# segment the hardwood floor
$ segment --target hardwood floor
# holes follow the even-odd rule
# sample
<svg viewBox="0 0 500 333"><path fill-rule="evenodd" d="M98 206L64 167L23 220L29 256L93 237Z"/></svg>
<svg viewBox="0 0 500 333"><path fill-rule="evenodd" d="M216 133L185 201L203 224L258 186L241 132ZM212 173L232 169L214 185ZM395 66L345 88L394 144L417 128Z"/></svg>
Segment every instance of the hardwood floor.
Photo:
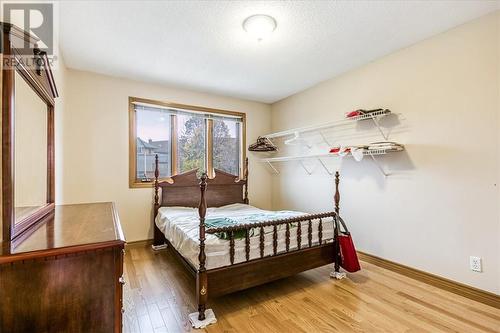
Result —
<svg viewBox="0 0 500 333"><path fill-rule="evenodd" d="M192 330L186 315L195 311L194 284L182 265L176 261L169 250L153 253L147 245L128 248L125 257L125 276L127 283L124 289L124 332L187 332L191 331L220 332L431 332L481 332L500 333L500 310L445 291L367 263L362 262L362 271L354 274L348 274L348 278L340 281L330 279L328 275L332 267L326 266L285 279L219 298L209 302L219 321L203 330Z"/></svg>

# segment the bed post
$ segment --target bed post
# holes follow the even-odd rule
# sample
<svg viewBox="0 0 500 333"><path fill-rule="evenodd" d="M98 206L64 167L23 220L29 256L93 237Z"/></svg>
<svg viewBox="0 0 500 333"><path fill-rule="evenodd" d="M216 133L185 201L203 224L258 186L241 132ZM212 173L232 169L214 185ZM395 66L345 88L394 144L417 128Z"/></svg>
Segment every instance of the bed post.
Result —
<svg viewBox="0 0 500 333"><path fill-rule="evenodd" d="M159 206L159 184L158 180L159 174L159 165L158 156L156 153L155 158L155 170L154 174L155 178L154 183L154 218L156 218L158 212Z"/></svg>
<svg viewBox="0 0 500 333"><path fill-rule="evenodd" d="M154 174L155 178L154 183L154 212L153 217L154 235L154 239L152 249L156 251L166 248L165 240L163 234L156 225L155 221L157 216L160 205L159 204L159 164L158 153L155 156L155 170Z"/></svg>
<svg viewBox="0 0 500 333"><path fill-rule="evenodd" d="M244 189L244 204L249 204L248 193L248 158L247 156L245 160L244 171L244 178L245 182Z"/></svg>
<svg viewBox="0 0 500 333"><path fill-rule="evenodd" d="M345 273L340 273L340 267L341 257L339 239L338 240L339 234L339 222L336 217L334 220L334 252L335 250L334 257L334 272L331 273L331 276L337 279L341 279L345 277ZM339 184L340 180L338 171L336 171L335 176L335 191L334 198L335 214L339 215L340 208L339 203L340 205L340 199Z"/></svg>
<svg viewBox="0 0 500 333"><path fill-rule="evenodd" d="M340 210L339 206L340 200L339 183L340 181L339 177L339 173L340 172L336 171L335 176L335 191L334 200L335 210L336 214L339 214L339 210Z"/></svg>
<svg viewBox="0 0 500 333"><path fill-rule="evenodd" d="M205 320L205 313L207 300L208 296L207 287L207 275L205 265L206 258L205 251L205 218L207 207L205 195L206 191L207 181L207 174L203 173L201 177L200 185L201 197L200 196L199 210L198 208L200 221L199 226L199 257L198 255L199 263L199 270L198 268L196 283L198 307L198 320Z"/></svg>

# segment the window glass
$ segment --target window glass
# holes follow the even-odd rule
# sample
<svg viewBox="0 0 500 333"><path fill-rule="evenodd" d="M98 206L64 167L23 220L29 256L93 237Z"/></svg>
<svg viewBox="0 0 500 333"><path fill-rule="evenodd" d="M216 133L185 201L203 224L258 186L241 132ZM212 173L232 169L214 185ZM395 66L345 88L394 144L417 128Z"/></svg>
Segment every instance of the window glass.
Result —
<svg viewBox="0 0 500 333"><path fill-rule="evenodd" d="M159 177L163 179L198 168L198 176L207 171L210 177L215 176L212 172L216 169L238 176L241 172L244 152L242 146L243 142L244 114L238 113L229 116L225 113L209 109L203 110L197 109L169 107L163 103L151 101L145 102L138 102L130 98L130 117L136 128L130 128L130 138L135 154L130 156L130 187L147 187L154 181L155 163L155 155L159 156Z"/></svg>
<svg viewBox="0 0 500 333"><path fill-rule="evenodd" d="M149 109L140 109L136 111L136 179L145 182L150 181L154 178L155 164L155 155L158 154L159 160L159 164L160 178L170 177L171 173L171 144L170 135L171 127L169 114L161 110Z"/></svg>
<svg viewBox="0 0 500 333"><path fill-rule="evenodd" d="M205 171L205 162L206 121L203 117L196 115L191 116L179 114L177 117L178 157L177 155L178 167L178 172L181 173L198 168L199 172L200 173Z"/></svg>
<svg viewBox="0 0 500 333"><path fill-rule="evenodd" d="M239 121L214 119L213 124L213 168L227 172L234 175L239 175L240 165L241 135L241 124Z"/></svg>

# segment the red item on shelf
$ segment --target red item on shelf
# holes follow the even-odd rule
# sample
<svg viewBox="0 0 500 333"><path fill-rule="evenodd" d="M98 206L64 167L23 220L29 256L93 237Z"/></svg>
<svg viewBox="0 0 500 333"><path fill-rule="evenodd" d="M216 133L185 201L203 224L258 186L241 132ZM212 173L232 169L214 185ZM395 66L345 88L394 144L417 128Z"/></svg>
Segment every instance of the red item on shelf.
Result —
<svg viewBox="0 0 500 333"><path fill-rule="evenodd" d="M336 154L341 153L349 153L351 152L351 148L349 147L345 148L337 147L332 147L329 152L332 153Z"/></svg>
<svg viewBox="0 0 500 333"><path fill-rule="evenodd" d="M341 260L341 265L346 271L351 272L356 272L361 269L360 265L354 245L350 233L340 233L338 236L339 246L340 244Z"/></svg>
<svg viewBox="0 0 500 333"><path fill-rule="evenodd" d="M345 114L346 118L350 118L358 116L363 114L361 110L354 110L356 111L352 111Z"/></svg>

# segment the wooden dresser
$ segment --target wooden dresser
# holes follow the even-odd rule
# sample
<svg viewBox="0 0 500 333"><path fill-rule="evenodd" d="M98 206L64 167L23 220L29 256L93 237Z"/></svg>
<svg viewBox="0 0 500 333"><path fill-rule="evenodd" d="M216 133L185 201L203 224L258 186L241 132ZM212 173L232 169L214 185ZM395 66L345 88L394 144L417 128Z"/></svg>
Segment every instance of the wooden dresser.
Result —
<svg viewBox="0 0 500 333"><path fill-rule="evenodd" d="M91 204L63 205L55 207L55 211L46 217L44 222L14 244L4 241L0 250L0 332L89 332L96 333L122 332L122 292L123 254L125 242L114 203L93 203Z"/></svg>

